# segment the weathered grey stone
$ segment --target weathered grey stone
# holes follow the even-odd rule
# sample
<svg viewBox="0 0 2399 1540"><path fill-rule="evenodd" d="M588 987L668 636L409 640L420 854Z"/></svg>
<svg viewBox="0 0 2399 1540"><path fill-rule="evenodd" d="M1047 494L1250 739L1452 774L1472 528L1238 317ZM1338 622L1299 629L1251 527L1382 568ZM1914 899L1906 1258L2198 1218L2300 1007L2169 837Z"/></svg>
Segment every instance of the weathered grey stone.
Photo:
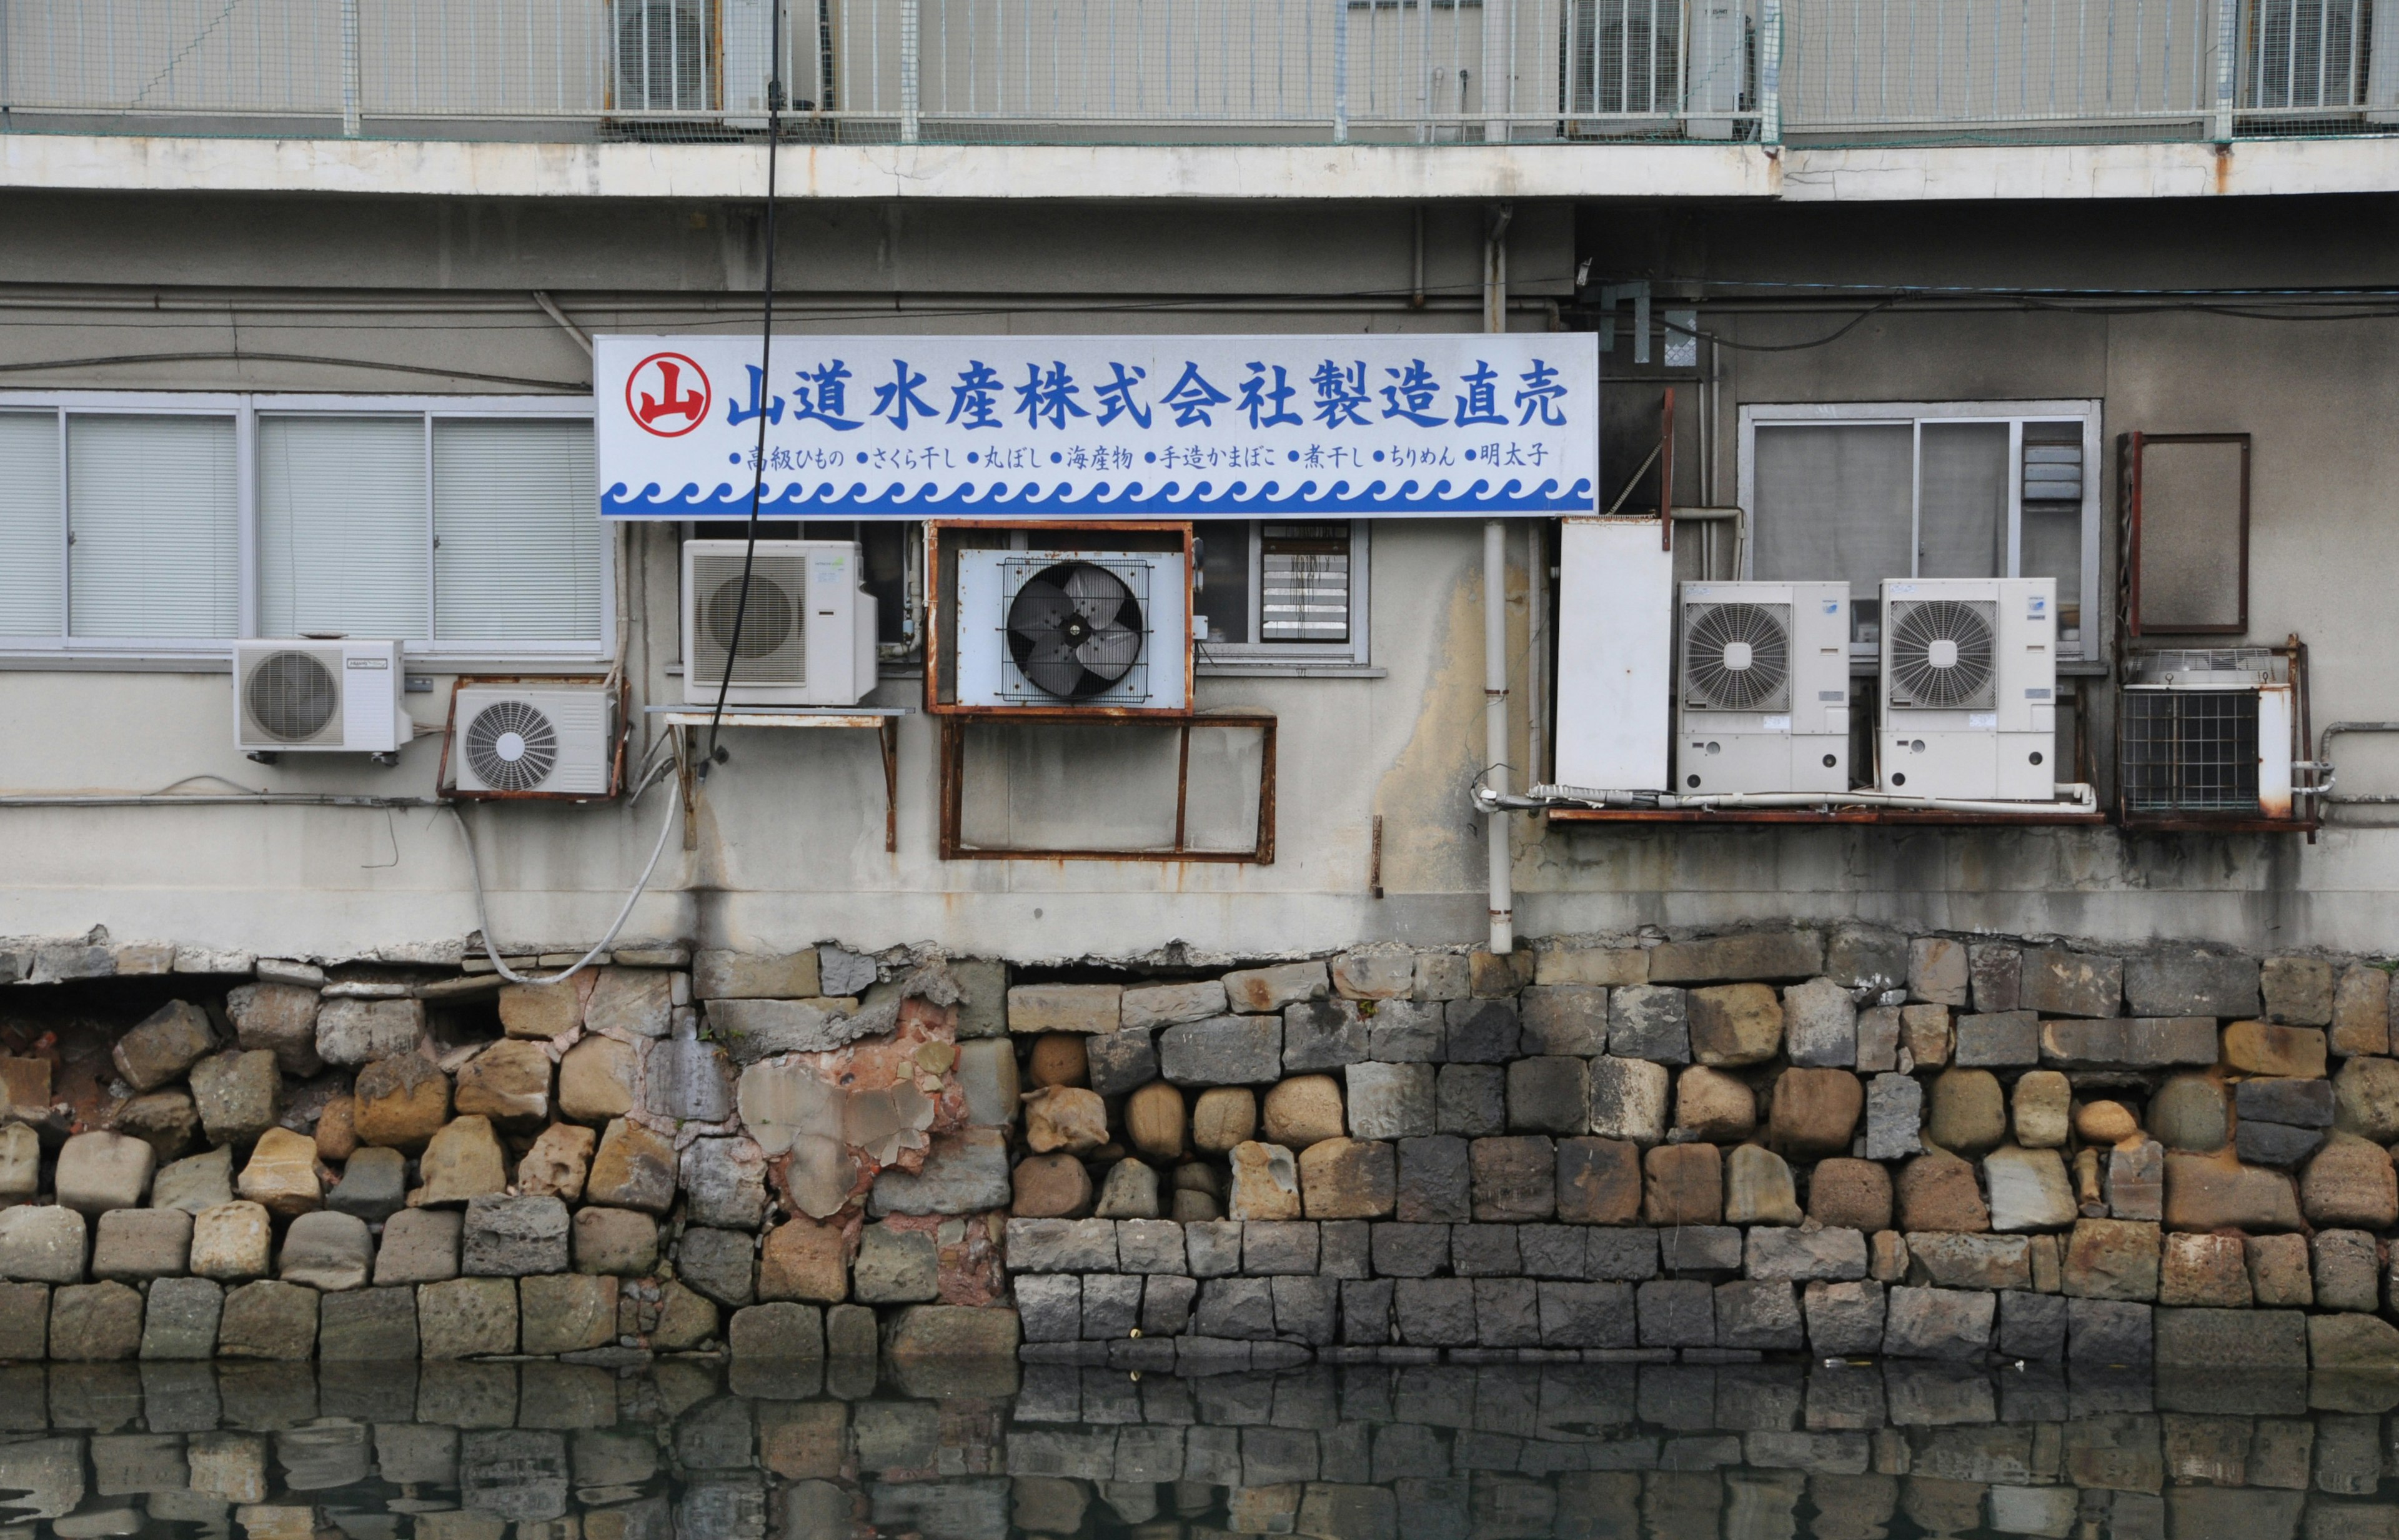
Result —
<svg viewBox="0 0 2399 1540"><path fill-rule="evenodd" d="M113 1047L113 1060L118 1074L139 1092L152 1091L183 1078L193 1064L215 1047L214 1034L205 1011L187 1001L169 1001L119 1038Z"/></svg>
<svg viewBox="0 0 2399 1540"><path fill-rule="evenodd" d="M1338 1069L1368 1059L1368 1024L1355 1002L1346 998L1291 1005L1282 1011L1282 1074L1289 1075Z"/></svg>
<svg viewBox="0 0 2399 1540"><path fill-rule="evenodd" d="M876 1176L869 1198L869 1212L877 1218L892 1214L967 1214L1008 1208L1011 1198L1005 1129L972 1127L954 1134L934 1136L920 1172L912 1174L899 1168L888 1168Z"/></svg>
<svg viewBox="0 0 2399 1540"><path fill-rule="evenodd" d="M878 1304L920 1303L938 1299L939 1252L934 1235L926 1231L899 1231L887 1224L869 1224L862 1229L858 1255L852 1269L852 1292L861 1303Z"/></svg>
<svg viewBox="0 0 2399 1540"><path fill-rule="evenodd" d="M146 1295L140 1357L150 1360L205 1360L214 1357L224 1296L223 1286L210 1279L177 1276L155 1280Z"/></svg>
<svg viewBox="0 0 2399 1540"><path fill-rule="evenodd" d="M417 999L370 999L343 998L323 1000L315 1020L317 1054L325 1063L353 1068L413 1050L425 1026L425 1005Z"/></svg>
<svg viewBox="0 0 2399 1540"><path fill-rule="evenodd" d="M1071 1274L1023 1275L1013 1277L1012 1288L1024 1338L1029 1343L1074 1342L1081 1340L1081 1277Z"/></svg>
<svg viewBox="0 0 2399 1540"><path fill-rule="evenodd" d="M1507 1128L1506 1072L1495 1064L1444 1064L1439 1068L1436 1091L1436 1126L1440 1132L1472 1137L1500 1134Z"/></svg>
<svg viewBox="0 0 2399 1540"><path fill-rule="evenodd" d="M263 1050L217 1054L197 1061L190 1071L190 1084L194 1101L210 1142L221 1145L248 1145L275 1124L280 1109L281 1084L275 1054Z"/></svg>
<svg viewBox="0 0 2399 1540"><path fill-rule="evenodd" d="M1525 991L1519 1005L1524 1050L1532 1053L1592 1058L1606 1053L1608 1031L1607 990L1598 986L1575 984L1539 985Z"/></svg>
<svg viewBox="0 0 2399 1540"><path fill-rule="evenodd" d="M218 1356L304 1362L314 1355L319 1321L319 1291L291 1283L263 1279L236 1287L227 1292L219 1323Z"/></svg>
<svg viewBox="0 0 2399 1540"><path fill-rule="evenodd" d="M1897 1287L1888 1291L1883 1351L1894 1358L1973 1358L1986 1349L1991 1342L1997 1296L1987 1291Z"/></svg>
<svg viewBox="0 0 2399 1540"><path fill-rule="evenodd" d="M1660 984L1643 984L1621 987L1610 993L1608 1052L1617 1058L1678 1065L1691 1062L1687 1019L1687 997L1683 990Z"/></svg>
<svg viewBox="0 0 2399 1540"><path fill-rule="evenodd" d="M1237 1013L1256 1014L1280 1011L1286 1006L1325 998L1330 987L1326 966L1319 960L1234 971L1224 975L1222 981L1230 1008Z"/></svg>
<svg viewBox="0 0 2399 1540"><path fill-rule="evenodd" d="M1471 1180L1468 1141L1445 1135L1406 1139L1397 1141L1398 1166L1395 1215L1401 1222L1429 1223L1463 1223L1471 1217Z"/></svg>
<svg viewBox="0 0 2399 1540"><path fill-rule="evenodd" d="M427 1359L445 1360L517 1352L519 1344L519 1291L513 1278L455 1278L419 1285L416 1289L421 1351Z"/></svg>
<svg viewBox="0 0 2399 1540"><path fill-rule="evenodd" d="M75 1362L94 1362L130 1359L139 1352L142 1328L143 1301L141 1294L123 1282L106 1281L58 1287L51 1293L48 1330L48 1355L52 1359Z"/></svg>
<svg viewBox="0 0 2399 1540"><path fill-rule="evenodd" d="M1540 1345L1552 1348L1630 1348L1638 1344L1637 1316L1632 1286L1624 1282L1586 1282L1543 1281L1537 1286Z"/></svg>
<svg viewBox="0 0 2399 1540"><path fill-rule="evenodd" d="M1867 1088L1865 1115L1864 1157L1871 1160L1894 1160L1906 1158L1921 1151L1922 1085L1911 1076L1895 1074L1877 1074Z"/></svg>
<svg viewBox="0 0 2399 1540"><path fill-rule="evenodd" d="M2348 1312L2372 1312L2379 1306L2377 1247L2372 1236L2361 1230L2328 1229L2318 1232L2311 1240L2314 1300L2319 1308Z"/></svg>
<svg viewBox="0 0 2399 1540"><path fill-rule="evenodd" d="M1867 1274L1867 1247L1864 1234L1853 1229L1760 1225L1747 1232L1744 1272L1753 1279L1795 1281L1863 1279Z"/></svg>
<svg viewBox="0 0 2399 1540"><path fill-rule="evenodd" d="M2068 1332L2068 1302L2064 1296L2013 1290L1999 1295L1997 1345L2000 1354L2036 1361L2053 1362L2065 1358Z"/></svg>
<svg viewBox="0 0 2399 1540"><path fill-rule="evenodd" d="M2023 952L2012 943L1976 943L1969 947L1970 993L1973 1010L1985 1013L2007 1012L2019 1008L2022 992Z"/></svg>
<svg viewBox="0 0 2399 1540"><path fill-rule="evenodd" d="M1129 1158L1118 1162L1109 1168L1093 1211L1101 1219L1114 1221L1158 1218L1160 1209L1159 1191L1156 1169L1138 1159Z"/></svg>
<svg viewBox="0 0 2399 1540"><path fill-rule="evenodd" d="M1823 938L1812 931L1782 929L1663 944L1649 951L1648 978L1654 982L1686 984L1745 979L1796 980L1817 976L1824 971Z"/></svg>
<svg viewBox="0 0 2399 1540"><path fill-rule="evenodd" d="M1911 1283L1940 1288L1979 1290L2028 1289L2032 1288L2031 1243L2023 1237L1938 1232L1911 1232L1905 1236Z"/></svg>
<svg viewBox="0 0 2399 1540"><path fill-rule="evenodd" d="M2325 1026L2331 1022L2336 974L2330 963L2321 958L2280 956L2264 959L2259 970L2259 989L2262 999L2261 1018L2273 1023L2317 1027Z"/></svg>
<svg viewBox="0 0 2399 1540"><path fill-rule="evenodd" d="M1802 1222L1792 1169L1780 1155L1759 1146L1744 1144L1730 1150L1725 1161L1725 1220L1729 1224L1796 1225Z"/></svg>
<svg viewBox="0 0 2399 1540"><path fill-rule="evenodd" d="M1452 1278L1403 1278L1394 1283L1392 1314L1402 1341L1411 1346L1471 1346L1476 1344L1474 1280Z"/></svg>
<svg viewBox="0 0 2399 1540"><path fill-rule="evenodd" d="M1344 1072L1349 1128L1353 1137L1371 1140L1400 1140L1432 1134L1437 1127L1436 1071L1431 1064L1363 1062L1348 1065Z"/></svg>
<svg viewBox="0 0 2399 1540"><path fill-rule="evenodd" d="M2308 1368L2307 1317L2298 1311L2242 1309L2159 1307L2154 1316L2154 1350L2156 1362L2162 1366L2205 1367L2217 1370L2304 1369Z"/></svg>
<svg viewBox="0 0 2399 1540"><path fill-rule="evenodd" d="M1269 1279L1247 1277L1217 1277L1201 1284L1195 1318L1200 1334L1231 1340L1271 1340L1275 1333L1272 1285Z"/></svg>
<svg viewBox="0 0 2399 1540"><path fill-rule="evenodd" d="M2258 1016L2261 1006L2259 966L2255 958L2215 954L2196 950L2171 949L2126 960L2122 987L2127 1008L2134 1016L2236 1018Z"/></svg>
<svg viewBox="0 0 2399 1540"><path fill-rule="evenodd" d="M766 1159L760 1146L747 1137L698 1138L684 1148L681 1158L681 1184L684 1192L689 1223L732 1229L754 1229L764 1223L767 1201Z"/></svg>
<svg viewBox="0 0 2399 1540"><path fill-rule="evenodd" d="M2055 1149L2026 1150L2016 1146L2004 1146L1986 1156L1983 1163L1993 1230L2007 1233L2066 1229L2074 1223L2080 1212L2061 1157Z"/></svg>
<svg viewBox="0 0 2399 1540"><path fill-rule="evenodd" d="M1782 996L1786 1052L1791 1063L1806 1066L1850 1067L1857 1060L1856 1009L1847 988L1826 977L1786 988ZM1835 945L1837 950L1843 932L1836 931ZM1896 987L1895 977L1881 988Z"/></svg>
<svg viewBox="0 0 2399 1540"><path fill-rule="evenodd" d="M1857 1018L1857 1060L1854 1067L1860 1074L1892 1072L1896 1067L1902 1030L1904 1006L1877 1006L1859 1011Z"/></svg>
<svg viewBox="0 0 2399 1540"><path fill-rule="evenodd" d="M747 998L801 999L821 995L818 952L813 948L788 954L757 954L721 950L701 950L692 956L691 988L695 996L707 1000Z"/></svg>
<svg viewBox="0 0 2399 1540"><path fill-rule="evenodd" d="M1450 1238L1451 1269L1460 1277L1513 1277L1523 1272L1523 1261L1516 1224L1471 1223L1452 1227Z"/></svg>
<svg viewBox="0 0 2399 1540"><path fill-rule="evenodd" d="M400 1210L386 1222L378 1250L373 1282L378 1286L440 1282L457 1277L465 1215L456 1210L421 1209Z"/></svg>
<svg viewBox="0 0 2399 1540"><path fill-rule="evenodd" d="M1807 1284L1803 1300L1808 1339L1811 1350L1820 1355L1839 1356L1876 1354L1882 1350L1886 1306L1885 1285L1875 1281L1853 1280L1834 1282L1816 1281Z"/></svg>
<svg viewBox="0 0 2399 1540"><path fill-rule="evenodd" d="M1672 1275L1737 1273L1743 1264L1743 1233L1736 1227L1715 1224L1685 1224L1654 1232L1664 1270Z"/></svg>
<svg viewBox="0 0 2399 1540"><path fill-rule="evenodd" d="M1889 928L1852 923L1837 926L1826 939L1824 977L1845 990L1879 993L1904 986L1910 974L1910 943L1905 936Z"/></svg>
<svg viewBox="0 0 2399 1540"><path fill-rule="evenodd" d="M1186 1223L1184 1227L1186 1255L1193 1277L1204 1278L1227 1276L1240 1271L1242 1224L1233 1221Z"/></svg>
<svg viewBox="0 0 2399 1540"><path fill-rule="evenodd" d="M1010 1219L1006 1230L1006 1255L1010 1271L1036 1273L1114 1272L1118 1268L1118 1225L1107 1220Z"/></svg>
<svg viewBox="0 0 2399 1540"><path fill-rule="evenodd" d="M1733 1280L1715 1286L1716 1347L1796 1351L1805 1344L1805 1331L1796 1286L1786 1281Z"/></svg>
<svg viewBox="0 0 2399 1540"><path fill-rule="evenodd" d="M701 1227L686 1229L676 1248L677 1276L691 1288L719 1304L728 1307L746 1305L754 1300L756 1238L744 1233Z"/></svg>
<svg viewBox="0 0 2399 1540"><path fill-rule="evenodd" d="M68 1284L80 1283L85 1276L88 1232L85 1215L65 1207L20 1205L0 1211L0 1277L14 1281Z"/></svg>
<svg viewBox="0 0 2399 1540"><path fill-rule="evenodd" d="M2332 1081L2283 1078L2245 1079L2235 1087L2235 1110L2241 1119L2283 1124L2299 1128L2324 1128L2332 1127L2335 1114L2335 1087Z"/></svg>
<svg viewBox="0 0 2399 1540"><path fill-rule="evenodd" d="M1663 1063L1610 1055L1592 1061L1590 1071L1591 1097L1588 1124L1591 1132L1603 1137L1629 1141L1646 1148L1663 1141L1667 1132L1671 1101L1672 1075Z"/></svg>
<svg viewBox="0 0 2399 1540"><path fill-rule="evenodd" d="M152 1206L179 1208L195 1214L206 1209L232 1201L232 1150L222 1147L161 1167L152 1181Z"/></svg>
<svg viewBox="0 0 2399 1540"><path fill-rule="evenodd" d="M481 1196L471 1199L467 1207L462 1235L461 1271L467 1277L519 1277L526 1274L565 1273L570 1263L570 1218L565 1204L555 1196Z"/></svg>
<svg viewBox="0 0 2399 1540"><path fill-rule="evenodd" d="M2039 1062L2040 1053L2040 1020L2030 1010L2013 1012L1960 1016L1955 1020L1955 1063L1962 1067L1992 1067L2028 1066Z"/></svg>
<svg viewBox="0 0 2399 1540"><path fill-rule="evenodd" d="M277 1270L283 1281L305 1285L327 1293L360 1289L367 1285L373 1269L373 1243L365 1220L348 1214L322 1211L297 1216L286 1233Z"/></svg>
<svg viewBox="0 0 2399 1540"><path fill-rule="evenodd" d="M1122 1029L1157 1028L1226 1014L1228 1009L1224 984L1219 980L1208 979L1189 982L1128 987L1120 993L1119 1023Z"/></svg>
<svg viewBox="0 0 2399 1540"><path fill-rule="evenodd" d="M2309 1159L2326 1141L2326 1131L2319 1128L2302 1128L2275 1124L2243 1122L2235 1129L2234 1144L2238 1159L2246 1165L2289 1169Z"/></svg>
<svg viewBox="0 0 2399 1540"><path fill-rule="evenodd" d="M403 1287L360 1289L350 1292L328 1295L319 1303L319 1358L325 1362L368 1362L413 1365L421 1352L414 1289Z"/></svg>
<svg viewBox="0 0 2399 1540"><path fill-rule="evenodd" d="M2067 1299L2068 1359L2077 1364L2146 1366L2153 1359L2152 1307L2147 1304L2080 1298Z"/></svg>
<svg viewBox="0 0 2399 1540"><path fill-rule="evenodd" d="M2123 1006L2123 959L2055 948L2029 950L2024 954L2019 997L2021 1008L2047 1015L2101 1018L2117 1016Z"/></svg>
<svg viewBox="0 0 2399 1540"><path fill-rule="evenodd" d="M148 1188L156 1160L155 1150L144 1141L117 1133L95 1131L71 1135L59 1152L54 1180L60 1205L88 1214L139 1205Z"/></svg>
<svg viewBox="0 0 2399 1540"><path fill-rule="evenodd" d="M1154 1029L1125 1027L1114 1033L1094 1034L1084 1039L1087 1074L1090 1088L1105 1097L1125 1094L1157 1079L1160 1072Z"/></svg>
<svg viewBox="0 0 2399 1540"><path fill-rule="evenodd" d="M193 1216L179 1209L118 1209L100 1214L93 1244L91 1273L95 1278L137 1282L183 1274L189 1265Z"/></svg>
<svg viewBox="0 0 2399 1540"><path fill-rule="evenodd" d="M707 1001L707 1020L713 1036L724 1044L733 1062L746 1066L784 1053L833 1051L864 1037L891 1029L881 1014L846 1009L821 997L816 999L712 998Z"/></svg>
<svg viewBox="0 0 2399 1540"><path fill-rule="evenodd" d="M2042 1060L2072 1068L2160 1068L2180 1066L2204 1067L2216 1063L2218 1048L2216 1020L2205 1016L2100 1020L2051 1020L2040 1024Z"/></svg>
<svg viewBox="0 0 2399 1540"><path fill-rule="evenodd" d="M1162 1076L1175 1084L1189 1086L1249 1085L1269 1084L1281 1078L1283 1030L1280 1016L1227 1016L1168 1026L1159 1036L1159 1054Z"/></svg>
<svg viewBox="0 0 2399 1540"><path fill-rule="evenodd" d="M1969 1003L1969 975L1967 948L1964 942L1939 937L1918 938L1909 942L1907 989L1910 1001L1962 1007Z"/></svg>
<svg viewBox="0 0 2399 1540"><path fill-rule="evenodd" d="M597 1033L625 1033L642 1038L664 1038L670 1033L679 976L663 968L617 966L601 968L590 998L584 1003L583 1019L587 1032Z"/></svg>
<svg viewBox="0 0 2399 1540"><path fill-rule="evenodd" d="M1450 1002L1445 1008L1444 1058L1449 1063L1501 1065L1515 1058L1521 1047L1521 1029L1515 1006L1508 1001L1484 999Z"/></svg>
<svg viewBox="0 0 2399 1540"><path fill-rule="evenodd" d="M1444 1006L1439 1002L1394 1000L1379 1002L1368 1027L1368 1059L1383 1062L1438 1062L1443 1058Z"/></svg>
<svg viewBox="0 0 2399 1540"><path fill-rule="evenodd" d="M2170 1150L2205 1153L2222 1148L2230 1137L2230 1128L2224 1087L2215 1080L2198 1074L2182 1074L2170 1077L2150 1100L2144 1121L2149 1133Z"/></svg>
<svg viewBox="0 0 2399 1540"><path fill-rule="evenodd" d="M1658 1276L1660 1269L1660 1249L1656 1233L1646 1229L1593 1229L1586 1237L1584 1277L1595 1280L1646 1281Z"/></svg>
<svg viewBox="0 0 2399 1540"><path fill-rule="evenodd" d="M1269 1280L1278 1337L1286 1342L1294 1342L1312 1346L1326 1346L1335 1342L1339 1279L1310 1276L1280 1276Z"/></svg>
<svg viewBox="0 0 2399 1540"><path fill-rule="evenodd" d="M1652 1280L1637 1286L1636 1307L1641 1345L1645 1347L1712 1347L1715 1345L1715 1291L1709 1284L1696 1279Z"/></svg>

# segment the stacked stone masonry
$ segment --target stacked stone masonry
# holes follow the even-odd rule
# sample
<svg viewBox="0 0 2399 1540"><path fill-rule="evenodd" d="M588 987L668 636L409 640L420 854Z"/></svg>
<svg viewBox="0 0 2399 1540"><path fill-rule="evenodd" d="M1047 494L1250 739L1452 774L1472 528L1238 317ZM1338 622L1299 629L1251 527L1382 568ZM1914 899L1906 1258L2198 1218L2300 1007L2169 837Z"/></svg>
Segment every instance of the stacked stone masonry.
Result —
<svg viewBox="0 0 2399 1540"><path fill-rule="evenodd" d="M2119 956L2053 943L1848 927L1612 943L1538 942L1512 954L1389 945L1226 970L1021 967L905 948L869 957L829 944L787 955L630 947L562 985L510 984L459 947L341 962L278 960L108 940L0 943L0 1358L590 1357L719 1351L782 1359L1018 1352L1032 1359L1267 1367L1298 1358L1671 1358L1718 1362L1768 1355L2399 1366L2389 1239L2399 1224L2399 1080L2388 971L2378 960L2242 956L2179 946Z"/></svg>

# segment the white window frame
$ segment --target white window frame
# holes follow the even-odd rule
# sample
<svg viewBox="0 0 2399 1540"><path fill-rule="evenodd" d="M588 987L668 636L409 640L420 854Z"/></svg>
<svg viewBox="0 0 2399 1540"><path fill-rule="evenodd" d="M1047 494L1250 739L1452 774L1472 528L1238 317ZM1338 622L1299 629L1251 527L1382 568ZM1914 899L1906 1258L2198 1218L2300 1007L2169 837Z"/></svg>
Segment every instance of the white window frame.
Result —
<svg viewBox="0 0 2399 1540"><path fill-rule="evenodd" d="M1371 610L1371 520L1279 519L1240 520L1247 526L1246 580L1248 587L1248 609L1254 632L1262 622L1263 564L1261 529L1264 524L1347 522L1349 530L1349 639L1344 642L1274 642L1262 640L1223 641L1213 636L1198 643L1198 673L1205 675L1358 674L1372 671L1369 624Z"/></svg>
<svg viewBox="0 0 2399 1540"><path fill-rule="evenodd" d="M246 640L258 635L260 567L257 440L260 417L278 415L417 416L425 423L429 532L431 527L431 436L436 421L463 418L591 420L595 412L590 397L221 393L166 391L0 391L0 411L48 411L61 414L61 521L67 520L73 493L63 458L67 415L199 416L233 419L235 426L237 512L238 637ZM406 641L405 658L433 669L535 664L558 667L603 668L612 661L617 632L617 539L600 515L595 496L590 517L599 528L599 620L593 639L561 642ZM233 638L103 638L75 636L70 607L66 633L55 639L0 638L0 667L43 667L91 662L228 667ZM66 547L60 581L71 585L72 548ZM429 534L426 555L430 577L433 551Z"/></svg>
<svg viewBox="0 0 2399 1540"><path fill-rule="evenodd" d="M2000 575L2017 574L2022 554L2022 459L2025 425L2029 422L2079 420L2082 426L2083 476L2079 641L2060 643L2060 657L2084 662L2101 657L2100 560L2101 399L2064 399L1920 402L1747 403L1740 407L1737 472L1738 500L1753 521L1758 517L1755 479L1755 431L1760 426L1820 424L1908 426L1914 430L1914 467L1911 480L1911 568L1921 554L1920 524L1922 428L1926 422L2002 424L2009 426L2007 571ZM1877 643L1852 643L1852 659L1872 664L1879 659ZM1744 540L1741 578L1753 578L1755 540ZM1912 572L1885 574L1895 579L1915 576Z"/></svg>

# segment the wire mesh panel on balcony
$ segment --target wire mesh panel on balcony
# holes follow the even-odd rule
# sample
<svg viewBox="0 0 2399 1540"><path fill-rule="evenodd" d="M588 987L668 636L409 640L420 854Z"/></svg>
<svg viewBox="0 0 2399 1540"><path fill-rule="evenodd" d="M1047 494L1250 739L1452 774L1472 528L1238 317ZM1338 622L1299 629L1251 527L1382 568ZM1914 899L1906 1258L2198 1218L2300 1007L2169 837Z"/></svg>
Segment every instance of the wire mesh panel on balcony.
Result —
<svg viewBox="0 0 2399 1540"><path fill-rule="evenodd" d="M847 142L1491 143L1796 138L1805 142L2077 141L2386 130L2399 112L2399 0L0 0L0 129L29 131L339 134L408 138L742 141L764 131L771 80L780 79L794 136Z"/></svg>

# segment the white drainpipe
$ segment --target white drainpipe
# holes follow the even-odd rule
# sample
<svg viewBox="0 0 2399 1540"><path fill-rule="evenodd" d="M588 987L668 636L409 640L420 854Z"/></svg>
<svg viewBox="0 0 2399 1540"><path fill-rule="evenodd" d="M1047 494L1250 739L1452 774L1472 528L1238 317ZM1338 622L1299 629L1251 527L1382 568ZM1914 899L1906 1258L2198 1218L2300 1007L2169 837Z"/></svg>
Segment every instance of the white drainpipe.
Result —
<svg viewBox="0 0 2399 1540"><path fill-rule="evenodd" d="M1505 522L1495 518L1484 525L1484 593L1486 759L1484 782L1493 791L1505 796L1509 781L1508 696ZM1488 812L1489 950L1496 954L1511 953L1514 942L1511 813L1496 805ZM1500 202L1490 212L1484 256L1484 305L1486 332L1506 331L1507 277L1505 238L1512 206Z"/></svg>

